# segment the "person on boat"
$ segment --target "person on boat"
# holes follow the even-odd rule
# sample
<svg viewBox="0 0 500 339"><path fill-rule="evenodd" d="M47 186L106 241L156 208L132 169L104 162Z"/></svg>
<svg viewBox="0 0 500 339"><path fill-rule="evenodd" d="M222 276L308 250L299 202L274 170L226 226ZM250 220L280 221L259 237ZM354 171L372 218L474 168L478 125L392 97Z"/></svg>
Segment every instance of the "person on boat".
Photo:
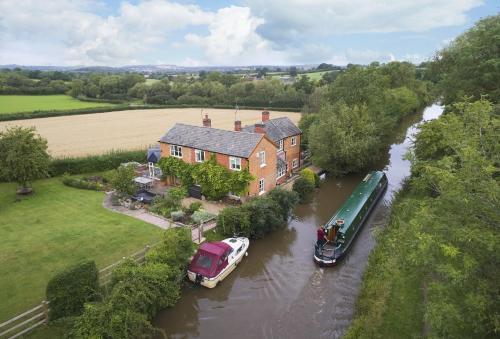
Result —
<svg viewBox="0 0 500 339"><path fill-rule="evenodd" d="M320 225L317 231L317 244L321 247L323 247L328 241L328 240L324 227L321 225Z"/></svg>

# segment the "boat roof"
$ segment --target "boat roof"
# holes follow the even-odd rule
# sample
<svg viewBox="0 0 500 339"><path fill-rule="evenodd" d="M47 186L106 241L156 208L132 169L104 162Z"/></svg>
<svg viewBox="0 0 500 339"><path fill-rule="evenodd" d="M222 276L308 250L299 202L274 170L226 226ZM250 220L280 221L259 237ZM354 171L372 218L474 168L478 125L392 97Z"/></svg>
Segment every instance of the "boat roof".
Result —
<svg viewBox="0 0 500 339"><path fill-rule="evenodd" d="M222 256L227 249L232 247L231 246L223 242L204 242L206 243L202 243L198 250L217 256Z"/></svg>
<svg viewBox="0 0 500 339"><path fill-rule="evenodd" d="M371 193L376 187L385 174L381 171L371 171L355 189L343 205L327 223L325 228L331 228L335 224L338 219L343 219L344 223L339 231L344 232L352 223L354 219L358 214L370 196Z"/></svg>

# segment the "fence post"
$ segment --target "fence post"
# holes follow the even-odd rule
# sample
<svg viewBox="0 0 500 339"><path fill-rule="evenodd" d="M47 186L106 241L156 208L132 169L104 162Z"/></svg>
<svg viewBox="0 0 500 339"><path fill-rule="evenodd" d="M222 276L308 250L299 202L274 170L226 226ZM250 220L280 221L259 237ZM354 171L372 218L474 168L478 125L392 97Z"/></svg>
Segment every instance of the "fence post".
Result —
<svg viewBox="0 0 500 339"><path fill-rule="evenodd" d="M42 301L43 310L45 323L48 323L49 318L49 314L48 301L44 300L45 301Z"/></svg>

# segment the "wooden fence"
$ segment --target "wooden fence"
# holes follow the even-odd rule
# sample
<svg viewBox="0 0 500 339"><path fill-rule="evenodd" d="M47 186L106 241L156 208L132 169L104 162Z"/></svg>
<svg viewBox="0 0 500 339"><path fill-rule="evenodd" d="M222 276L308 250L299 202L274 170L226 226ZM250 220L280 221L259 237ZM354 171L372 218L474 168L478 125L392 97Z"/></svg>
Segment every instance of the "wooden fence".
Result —
<svg viewBox="0 0 500 339"><path fill-rule="evenodd" d="M0 338L5 338L12 339L17 338L31 331L37 327L48 322L49 308L49 301L42 301L42 303L35 307L5 322L0 324ZM144 262L146 254L150 249L160 243L159 242L152 245L148 245L139 251L127 257L124 257L119 261L100 270L99 273L99 282L102 287L105 287L111 280L112 273L114 268L125 260L129 258L140 264Z"/></svg>
<svg viewBox="0 0 500 339"><path fill-rule="evenodd" d="M48 322L49 306L49 302L43 300L41 304L5 322L0 324L0 339L6 338L13 339L28 333L37 327ZM105 288L107 284L109 284L111 280L113 269L125 260L128 259L132 259L141 265L145 260L146 253L153 247L159 244L160 242L151 245L147 245L139 251L127 257L124 257L119 261L104 268L99 271L99 282L101 286ZM191 227L192 238L193 242L200 243L204 240L203 233L216 227L216 216L197 225ZM178 227L187 226L178 224Z"/></svg>

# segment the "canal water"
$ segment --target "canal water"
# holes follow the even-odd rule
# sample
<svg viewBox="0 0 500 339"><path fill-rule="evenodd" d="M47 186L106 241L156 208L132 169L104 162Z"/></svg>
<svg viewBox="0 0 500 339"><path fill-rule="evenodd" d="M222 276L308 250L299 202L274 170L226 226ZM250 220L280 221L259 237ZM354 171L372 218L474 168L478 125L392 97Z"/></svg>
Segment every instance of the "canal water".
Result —
<svg viewBox="0 0 500 339"><path fill-rule="evenodd" d="M374 168L386 171L389 182L387 191L365 225L347 256L338 266L331 268L320 268L315 265L312 258L317 226L326 222L343 203L364 175L351 175L338 179L328 179L315 194L311 202L297 207L294 212L295 216L284 230L275 232L260 240L251 241L249 254L232 274L212 290L189 284L184 288L180 301L175 307L162 311L155 320L155 326L164 329L169 338L339 338L345 332L354 315L355 305L361 282L362 275L370 252L375 245L374 234L386 223L393 195L400 187L405 177L409 175L409 162L403 159L420 122L437 118L442 112L442 106L434 105L428 107L421 113L407 117L394 133L386 155Z"/></svg>

